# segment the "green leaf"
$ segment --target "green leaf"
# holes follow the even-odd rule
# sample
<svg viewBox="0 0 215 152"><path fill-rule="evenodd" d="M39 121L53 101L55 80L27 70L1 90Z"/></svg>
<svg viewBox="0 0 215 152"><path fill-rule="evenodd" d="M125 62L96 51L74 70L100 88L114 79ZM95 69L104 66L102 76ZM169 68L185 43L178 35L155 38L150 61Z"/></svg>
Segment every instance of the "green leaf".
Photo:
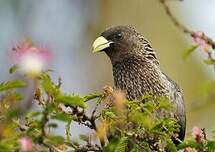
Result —
<svg viewBox="0 0 215 152"><path fill-rule="evenodd" d="M64 113L59 113L55 114L53 117L52 115L52 119L55 119L60 121L67 122L71 121L73 118L73 116L72 115L68 115Z"/></svg>
<svg viewBox="0 0 215 152"><path fill-rule="evenodd" d="M56 108L54 103L52 102L53 103L48 103L45 108L44 110L48 113L50 113L54 111L55 109Z"/></svg>
<svg viewBox="0 0 215 152"><path fill-rule="evenodd" d="M126 149L128 142L128 137L122 137L116 147L115 151L113 152L125 152L126 150Z"/></svg>
<svg viewBox="0 0 215 152"><path fill-rule="evenodd" d="M17 92L13 92L12 94L11 92L11 97L16 100L22 100L23 99L23 95Z"/></svg>
<svg viewBox="0 0 215 152"><path fill-rule="evenodd" d="M210 152L214 152L215 150L215 141L211 141L209 140L206 146L207 146L207 151Z"/></svg>
<svg viewBox="0 0 215 152"><path fill-rule="evenodd" d="M128 115L130 115L129 117L132 122L137 123L141 126L147 129L149 129L153 127L154 121L151 116L147 115L149 114L144 114L143 112L139 112L139 111L134 110Z"/></svg>
<svg viewBox="0 0 215 152"><path fill-rule="evenodd" d="M13 139L1 139L0 142L0 151L3 152L9 152L14 151L17 147L18 149L18 145L17 141L16 141Z"/></svg>
<svg viewBox="0 0 215 152"><path fill-rule="evenodd" d="M77 95L59 95L58 97L57 95L56 101L60 103L63 103L68 106L76 107L80 107L85 109L86 107L87 109L87 104L83 101L85 101L84 98L81 97Z"/></svg>
<svg viewBox="0 0 215 152"><path fill-rule="evenodd" d="M42 77L42 84L43 88L47 94L51 95L52 96L56 96L60 94L60 90L59 89L52 81L49 75L47 74L43 74Z"/></svg>
<svg viewBox="0 0 215 152"><path fill-rule="evenodd" d="M84 98L85 102L93 99L102 97L102 94L100 93L92 93L90 94L85 96Z"/></svg>
<svg viewBox="0 0 215 152"><path fill-rule="evenodd" d="M155 105L156 106L153 102L146 102L146 104L145 102L143 106L145 109L144 108L145 112L149 112L150 115L155 109Z"/></svg>
<svg viewBox="0 0 215 152"><path fill-rule="evenodd" d="M56 145L60 145L64 144L64 140L66 140L61 136L48 136L47 139L48 137L48 142L52 144L58 146Z"/></svg>
<svg viewBox="0 0 215 152"><path fill-rule="evenodd" d="M88 136L84 134L80 134L79 136L82 141L88 142L89 140L89 136Z"/></svg>
<svg viewBox="0 0 215 152"><path fill-rule="evenodd" d="M19 108L13 108L11 109L7 112L6 117L9 119L20 116L22 114L22 110Z"/></svg>
<svg viewBox="0 0 215 152"><path fill-rule="evenodd" d="M13 80L1 83L0 86L0 92L12 89L17 88L22 88L26 86L26 85L23 81L16 79L18 80Z"/></svg>
<svg viewBox="0 0 215 152"><path fill-rule="evenodd" d="M138 145L135 146L139 146L137 147L141 148L141 150L143 150L145 152L151 151L150 148L149 143L145 141L141 141ZM135 148L135 147L134 146L134 148Z"/></svg>
<svg viewBox="0 0 215 152"><path fill-rule="evenodd" d="M134 145L134 146L131 150L130 152L138 152L138 148L137 150L136 145Z"/></svg>
<svg viewBox="0 0 215 152"><path fill-rule="evenodd" d="M199 46L200 45L192 45L191 47L184 51L183 55L182 56L182 57L184 60L188 58L191 54L192 52L196 50Z"/></svg>
<svg viewBox="0 0 215 152"><path fill-rule="evenodd" d="M114 112L108 111L104 113L105 115L105 117L111 118L115 118L116 116Z"/></svg>
<svg viewBox="0 0 215 152"><path fill-rule="evenodd" d="M169 111L173 109L173 107L171 103L172 102L167 101L169 100L163 97L161 97L157 99L157 101L159 104L159 108L162 109Z"/></svg>
<svg viewBox="0 0 215 152"><path fill-rule="evenodd" d="M200 146L197 142L196 144L196 141L192 139L193 140L189 140L182 142L184 143L179 144L177 148L179 149L177 150L183 149L188 147L195 148L196 148Z"/></svg>
<svg viewBox="0 0 215 152"><path fill-rule="evenodd" d="M176 146L171 139L167 139L167 148L168 150L166 151L177 152L177 150Z"/></svg>
<svg viewBox="0 0 215 152"><path fill-rule="evenodd" d="M11 92L9 93L4 96L4 100L8 102L17 101L21 101L23 98L22 94L21 94L17 92Z"/></svg>
<svg viewBox="0 0 215 152"><path fill-rule="evenodd" d="M206 59L205 61L204 59L204 63L208 65L214 65L215 64L215 60L210 59Z"/></svg>
<svg viewBox="0 0 215 152"><path fill-rule="evenodd" d="M116 148L117 144L118 144L120 139L118 137L114 136L113 137L109 139L109 143L104 147L103 151L106 152L114 152Z"/></svg>
<svg viewBox="0 0 215 152"><path fill-rule="evenodd" d="M9 73L12 74L16 72L18 68L18 66L17 65L13 65L9 70Z"/></svg>
<svg viewBox="0 0 215 152"><path fill-rule="evenodd" d="M55 123L49 123L47 126L50 128L57 128L59 126Z"/></svg>
<svg viewBox="0 0 215 152"><path fill-rule="evenodd" d="M26 117L31 118L37 117L41 115L41 112L39 111L35 111L28 113Z"/></svg>

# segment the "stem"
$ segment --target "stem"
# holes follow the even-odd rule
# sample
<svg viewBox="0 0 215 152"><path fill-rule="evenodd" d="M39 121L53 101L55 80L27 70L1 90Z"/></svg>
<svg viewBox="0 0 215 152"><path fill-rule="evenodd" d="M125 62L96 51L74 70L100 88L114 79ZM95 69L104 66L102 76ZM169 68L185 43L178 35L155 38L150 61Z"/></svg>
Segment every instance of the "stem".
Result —
<svg viewBox="0 0 215 152"><path fill-rule="evenodd" d="M65 131L66 129L66 138L67 142L70 142L71 132L70 134L70 129L72 120L71 120L67 123L66 127Z"/></svg>
<svg viewBox="0 0 215 152"><path fill-rule="evenodd" d="M49 120L48 115L49 114L47 108L48 107L44 107L46 108L44 109L42 115L43 113L43 116L41 122L41 128L42 134L41 132L41 137L43 140L43 136L46 136L46 128L45 130L46 125ZM45 105L47 106L49 105Z"/></svg>

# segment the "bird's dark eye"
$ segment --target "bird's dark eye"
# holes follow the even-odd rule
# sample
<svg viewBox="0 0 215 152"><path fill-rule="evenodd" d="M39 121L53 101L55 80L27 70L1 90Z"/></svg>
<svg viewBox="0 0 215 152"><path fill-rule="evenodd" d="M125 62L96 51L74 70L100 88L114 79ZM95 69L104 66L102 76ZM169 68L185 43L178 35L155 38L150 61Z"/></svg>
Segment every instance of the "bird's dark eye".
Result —
<svg viewBox="0 0 215 152"><path fill-rule="evenodd" d="M123 34L121 33L117 33L115 37L117 39L122 39L123 38Z"/></svg>

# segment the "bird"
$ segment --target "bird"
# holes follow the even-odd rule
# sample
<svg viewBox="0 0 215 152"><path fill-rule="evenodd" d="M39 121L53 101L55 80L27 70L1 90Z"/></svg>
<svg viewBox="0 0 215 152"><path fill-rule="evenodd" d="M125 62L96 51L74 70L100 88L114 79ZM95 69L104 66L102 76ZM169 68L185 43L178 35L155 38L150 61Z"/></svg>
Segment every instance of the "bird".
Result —
<svg viewBox="0 0 215 152"><path fill-rule="evenodd" d="M175 108L174 115L180 127L180 130L178 134L178 138L182 141L184 140L186 127L186 119L185 106L182 92L178 84L165 74L161 71L160 64L155 51L148 40L132 26L122 25L116 25L108 28L102 32L100 36L94 41L93 46L93 53L101 52L105 52L110 59L112 66L113 75L114 79L114 88L122 90L126 92L126 97L128 100L132 100L141 98L145 93L149 93L153 96L157 97L160 96L164 96L168 98Z"/></svg>

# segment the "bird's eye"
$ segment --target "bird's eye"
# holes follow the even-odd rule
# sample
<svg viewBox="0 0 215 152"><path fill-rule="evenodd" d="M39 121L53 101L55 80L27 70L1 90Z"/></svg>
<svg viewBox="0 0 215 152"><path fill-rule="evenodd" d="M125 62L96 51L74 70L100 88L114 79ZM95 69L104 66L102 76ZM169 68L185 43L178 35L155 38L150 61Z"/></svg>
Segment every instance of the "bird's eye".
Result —
<svg viewBox="0 0 215 152"><path fill-rule="evenodd" d="M117 38L115 39L122 39L123 38L123 34L121 33L117 33L115 37Z"/></svg>

